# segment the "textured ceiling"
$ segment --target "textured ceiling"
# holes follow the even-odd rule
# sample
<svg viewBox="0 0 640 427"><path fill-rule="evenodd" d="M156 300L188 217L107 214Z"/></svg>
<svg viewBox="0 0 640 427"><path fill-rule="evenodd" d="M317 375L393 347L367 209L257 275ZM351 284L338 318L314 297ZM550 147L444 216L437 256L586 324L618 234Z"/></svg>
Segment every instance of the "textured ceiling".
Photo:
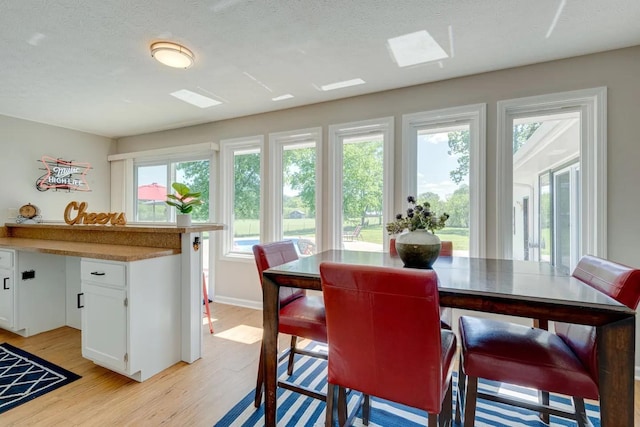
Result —
<svg viewBox="0 0 640 427"><path fill-rule="evenodd" d="M640 0L259 0L162 0L0 0L0 114L11 116L112 137L126 136L253 114L478 73L640 44ZM441 61L400 68L393 62L385 40L421 30L427 30L451 57ZM149 44L162 39L183 44L195 52L196 64L188 70L174 69L159 64L150 57ZM173 98L169 93L185 89L222 101L222 105L201 109ZM320 85L361 77L367 84L326 92L318 90ZM292 99L276 102L271 98L287 93L294 95Z"/></svg>

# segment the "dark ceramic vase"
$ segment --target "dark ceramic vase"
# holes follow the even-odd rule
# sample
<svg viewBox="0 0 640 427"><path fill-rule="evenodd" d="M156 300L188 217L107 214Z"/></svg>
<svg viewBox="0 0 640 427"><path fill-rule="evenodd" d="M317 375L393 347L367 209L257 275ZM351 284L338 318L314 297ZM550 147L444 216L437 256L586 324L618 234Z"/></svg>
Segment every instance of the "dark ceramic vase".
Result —
<svg viewBox="0 0 640 427"><path fill-rule="evenodd" d="M439 255L441 244L439 237L428 231L420 229L399 235L396 239L395 246L398 254L406 267L415 268L430 269Z"/></svg>

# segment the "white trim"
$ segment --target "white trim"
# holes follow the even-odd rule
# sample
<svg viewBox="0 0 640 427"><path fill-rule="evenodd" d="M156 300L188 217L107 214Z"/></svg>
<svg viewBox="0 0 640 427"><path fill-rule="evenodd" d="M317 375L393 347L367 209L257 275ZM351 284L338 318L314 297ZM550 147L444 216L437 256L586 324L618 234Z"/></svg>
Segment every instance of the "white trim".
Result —
<svg viewBox="0 0 640 427"><path fill-rule="evenodd" d="M283 205L282 189L283 185L283 168L282 159L285 146L295 145L306 142L314 144L316 156L315 174L316 178L316 198L315 202L316 210L315 220L316 238L315 244L318 251L322 248L322 146L322 127L311 128L289 131L269 133L270 172L272 176L270 190L271 211L270 232L269 241L281 240L284 234L281 216Z"/></svg>
<svg viewBox="0 0 640 427"><path fill-rule="evenodd" d="M208 154L213 151L219 151L219 144L212 142L204 143L178 146L134 152L114 154L107 157L107 161L113 161L129 159L144 159L146 160L161 159L183 154L192 155Z"/></svg>
<svg viewBox="0 0 640 427"><path fill-rule="evenodd" d="M213 300L217 303L243 307L260 310L263 308L262 301L256 301L244 299L240 299L231 297L220 296L216 296Z"/></svg>
<svg viewBox="0 0 640 427"><path fill-rule="evenodd" d="M511 142L513 138L512 122L516 118L561 112L565 110L578 110L581 114L581 145L580 149L582 213L582 254L590 254L606 258L607 254L607 190L606 150L607 146L607 87L594 88L500 101L497 104L497 182L496 255L503 258L511 258L513 245L511 229L512 221L512 204L513 148Z"/></svg>
<svg viewBox="0 0 640 427"><path fill-rule="evenodd" d="M260 203L264 208L265 198L264 141L264 135L257 135L257 136L227 139L221 141L220 170L220 201L219 215L222 223L227 224L227 228L222 233L223 237L219 241L220 248L218 252L221 259L229 260L248 259L254 259L252 254L231 253L231 248L233 248L233 223L234 213L232 212L234 205L234 182L233 157L236 151L254 149L259 150L261 154L260 159L260 173L261 177L260 182ZM260 240L264 240L265 228L265 216L261 213L260 220Z"/></svg>
<svg viewBox="0 0 640 427"><path fill-rule="evenodd" d="M403 115L402 163L404 170L402 177L402 192L403 196L417 194L417 185L416 181L417 171L417 138L418 130L426 128L434 128L456 124L468 124L470 131L470 159L469 170L470 216L469 255L476 257L484 257L486 253L486 142L486 104L482 103L414 113ZM398 211L402 211L406 206L403 205Z"/></svg>
<svg viewBox="0 0 640 427"><path fill-rule="evenodd" d="M372 119L340 124L329 125L328 168L328 188L333 189L328 198L328 212L329 218L327 222L329 228L327 238L328 250L342 247L342 187L342 170L343 166L342 157L342 142L344 138L375 133L383 133L383 224L387 222L394 217L393 202L394 175L393 171L394 159L394 117L383 117L385 118ZM388 247L388 236L384 232L384 248Z"/></svg>

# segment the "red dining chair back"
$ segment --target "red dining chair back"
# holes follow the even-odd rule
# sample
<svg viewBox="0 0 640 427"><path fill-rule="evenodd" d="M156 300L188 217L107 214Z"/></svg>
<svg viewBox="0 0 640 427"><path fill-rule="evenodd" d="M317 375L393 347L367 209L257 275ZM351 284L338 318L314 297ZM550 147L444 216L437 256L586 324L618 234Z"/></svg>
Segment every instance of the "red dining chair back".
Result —
<svg viewBox="0 0 640 427"><path fill-rule="evenodd" d="M453 242L451 241L441 241L441 248L439 254L439 256L453 256Z"/></svg>
<svg viewBox="0 0 640 427"><path fill-rule="evenodd" d="M297 336L323 343L327 342L324 306L321 296L307 295L305 290L296 288L280 287L279 293L280 307L278 332L291 335L291 343L289 349L279 357L279 361L289 356L288 367L288 374L293 375L295 353L325 359L327 354L297 348ZM260 279L261 287L263 282L262 272L270 268L299 259L293 241L281 241L253 246L253 251ZM259 408L262 399L263 379L263 353L261 349L254 405ZM326 396L304 387L281 381L279 385L318 399L325 400Z"/></svg>
<svg viewBox="0 0 640 427"><path fill-rule="evenodd" d="M431 425L443 409L445 418L451 419L451 383L452 364L456 348L456 338L452 332L440 329L440 317L437 276L434 270L400 269L324 262L319 266L325 304L329 348L328 373L327 425L331 425L336 386L343 390L347 388L428 411ZM341 426L346 418L344 404L338 403Z"/></svg>
<svg viewBox="0 0 640 427"><path fill-rule="evenodd" d="M455 418L460 419L460 406L464 415L464 427L473 426L476 396L495 401L495 396L477 392L477 379L482 378L535 388L542 391L542 404L535 409L544 414L551 414L568 418L575 418L580 426L588 425L583 398L598 400L599 396L598 387L598 364L596 338L596 328L592 326L560 323L555 324L555 334L545 330L488 319L480 319L462 316L459 323L462 346L460 366L459 398ZM578 279L633 309L637 308L640 298L640 270L629 267L593 256L588 255L581 258L572 275ZM548 406L548 392L554 392L574 397L575 413L560 411ZM523 406L521 402L509 400L512 405Z"/></svg>

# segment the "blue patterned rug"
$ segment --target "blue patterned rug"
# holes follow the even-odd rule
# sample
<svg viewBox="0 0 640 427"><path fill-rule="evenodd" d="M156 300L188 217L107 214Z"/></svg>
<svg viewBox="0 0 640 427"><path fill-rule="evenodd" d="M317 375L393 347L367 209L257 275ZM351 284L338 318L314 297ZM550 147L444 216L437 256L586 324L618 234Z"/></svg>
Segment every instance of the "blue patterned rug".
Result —
<svg viewBox="0 0 640 427"><path fill-rule="evenodd" d="M76 380L81 377L29 353L3 342L0 346L0 413L4 412L19 405Z"/></svg>
<svg viewBox="0 0 640 427"><path fill-rule="evenodd" d="M324 426L325 412L325 403L279 387L277 394L278 404L277 414L278 426L294 427L309 426ZM481 399L477 402L476 427L547 427L539 419L535 412ZM427 416L426 412L384 400L372 398L372 407L369 427L417 427L427 425ZM264 425L264 403L257 410L253 405L254 391L251 391L226 414L214 427L251 427ZM290 380L326 393L326 361L297 355L294 373ZM478 390L496 392L537 401L537 391L510 385L481 380ZM552 394L550 399L553 405L572 411L572 403L569 398ZM594 427L600 427L598 406L587 403L587 413ZM576 426L573 421L551 416L550 426ZM287 358L280 363L278 370L279 378L288 378L286 371ZM353 395L348 405L350 411L358 397ZM354 426L363 426L361 418L357 418ZM454 404L457 379L454 372Z"/></svg>

